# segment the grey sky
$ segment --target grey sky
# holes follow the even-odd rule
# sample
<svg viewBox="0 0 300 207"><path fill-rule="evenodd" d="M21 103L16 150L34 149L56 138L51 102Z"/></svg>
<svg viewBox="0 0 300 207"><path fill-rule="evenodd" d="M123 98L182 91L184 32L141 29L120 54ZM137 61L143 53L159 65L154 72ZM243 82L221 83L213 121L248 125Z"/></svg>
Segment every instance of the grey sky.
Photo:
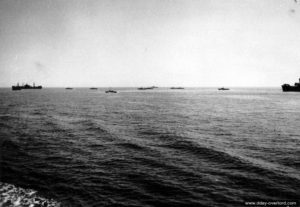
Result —
<svg viewBox="0 0 300 207"><path fill-rule="evenodd" d="M47 86L145 86L149 85L168 86L278 86L285 82L294 83L300 75L300 4L292 0L25 0L0 0L0 86L10 86L19 82L34 82Z"/></svg>

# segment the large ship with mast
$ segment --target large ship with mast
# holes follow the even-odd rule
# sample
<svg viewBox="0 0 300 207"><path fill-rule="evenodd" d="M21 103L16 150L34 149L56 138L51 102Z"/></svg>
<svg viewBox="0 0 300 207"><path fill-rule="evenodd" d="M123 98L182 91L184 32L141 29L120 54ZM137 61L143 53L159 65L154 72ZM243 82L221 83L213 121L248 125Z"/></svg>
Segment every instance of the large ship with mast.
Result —
<svg viewBox="0 0 300 207"><path fill-rule="evenodd" d="M283 92L300 92L300 79L299 77L299 81L297 84L297 82L293 85L295 86L292 86L288 84L283 84L282 87Z"/></svg>
<svg viewBox="0 0 300 207"><path fill-rule="evenodd" d="M42 89L42 88L41 84L40 86L35 86L35 84L34 82L32 86L26 83L27 84L23 85L25 84L19 85L19 82L16 86L12 86L12 90L16 90L29 89Z"/></svg>

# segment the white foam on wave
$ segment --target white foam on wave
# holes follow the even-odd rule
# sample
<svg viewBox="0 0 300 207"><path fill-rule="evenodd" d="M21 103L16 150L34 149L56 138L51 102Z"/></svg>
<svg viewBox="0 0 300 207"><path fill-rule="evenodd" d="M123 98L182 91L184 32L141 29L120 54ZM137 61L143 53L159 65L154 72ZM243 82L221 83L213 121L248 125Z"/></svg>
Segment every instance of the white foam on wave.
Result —
<svg viewBox="0 0 300 207"><path fill-rule="evenodd" d="M37 191L35 191L31 189L24 189L19 187L13 186L15 185L0 182L0 207L4 206L11 207L26 207L24 206L33 207L37 206L46 207L60 207L61 205L60 203L55 201L52 199L48 199L41 197L37 195Z"/></svg>

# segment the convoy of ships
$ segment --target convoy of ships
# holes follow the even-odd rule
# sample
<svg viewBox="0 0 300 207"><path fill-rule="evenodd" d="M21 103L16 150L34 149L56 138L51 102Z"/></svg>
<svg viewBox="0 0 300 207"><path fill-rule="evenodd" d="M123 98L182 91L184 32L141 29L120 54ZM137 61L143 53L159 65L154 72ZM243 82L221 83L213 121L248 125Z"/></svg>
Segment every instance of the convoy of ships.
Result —
<svg viewBox="0 0 300 207"><path fill-rule="evenodd" d="M300 92L300 79L299 77L299 82L297 82L292 86L288 84L284 84L281 86L283 92ZM19 85L19 82L16 86L12 86L12 90L15 91L23 90L28 89L42 89L42 85L36 86L34 82L33 85L25 84ZM159 87L155 86L152 86L150 87L142 87L136 88L139 90L151 90ZM117 91L113 90L109 89L111 90L106 90L105 93L117 93ZM223 88L218 88L218 90L222 91L231 90L228 88L221 87ZM185 89L182 87L172 87L169 89ZM92 90L97 90L98 88L93 87L89 89ZM67 87L66 90L71 90L74 88Z"/></svg>
<svg viewBox="0 0 300 207"><path fill-rule="evenodd" d="M42 89L42 86L35 86L35 83L33 83L33 86L32 86L28 84L19 85L19 82L16 86L12 86L12 90L16 90L29 89ZM150 90L158 88L157 86L152 86L150 87L142 87L136 88L139 90ZM179 90L186 89L183 87L172 87L169 89L175 90L175 89ZM111 90L106 90L105 93L117 93L117 91L113 90L109 89ZM99 89L95 87L91 87L90 90L97 90ZM217 90L230 90L227 88L220 88ZM64 88L67 90L73 90L73 88L69 87Z"/></svg>
<svg viewBox="0 0 300 207"><path fill-rule="evenodd" d="M19 82L16 86L12 86L12 90L16 90L29 89L42 89L42 86L35 86L35 84L34 82L32 86L26 83L27 84L23 85L25 84L19 85ZM151 90L159 87L155 86L152 86L150 87L142 87L136 88L139 90ZM111 90L106 90L105 93L117 93L117 91L113 90L109 89ZM172 87L169 89L185 89L182 87ZM92 87L88 89L92 90L96 90L99 88L94 87ZM73 88L71 87L67 87L64 89L69 90L73 90Z"/></svg>

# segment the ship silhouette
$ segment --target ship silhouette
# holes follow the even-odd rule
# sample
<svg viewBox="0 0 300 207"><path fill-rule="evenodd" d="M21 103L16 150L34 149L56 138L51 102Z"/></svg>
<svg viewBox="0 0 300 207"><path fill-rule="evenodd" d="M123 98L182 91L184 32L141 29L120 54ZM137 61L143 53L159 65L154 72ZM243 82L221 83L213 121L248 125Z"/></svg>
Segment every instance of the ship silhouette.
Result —
<svg viewBox="0 0 300 207"><path fill-rule="evenodd" d="M231 89L227 88L221 87L223 88L218 88L218 90L229 90Z"/></svg>
<svg viewBox="0 0 300 207"><path fill-rule="evenodd" d="M300 92L300 79L299 77L299 82L294 84L294 86L292 86L288 84L283 84L282 87L283 92Z"/></svg>
<svg viewBox="0 0 300 207"><path fill-rule="evenodd" d="M139 87L138 90L149 90L154 89L159 87L155 86L152 86L150 87Z"/></svg>
<svg viewBox="0 0 300 207"><path fill-rule="evenodd" d="M117 93L117 91L113 90L109 89L111 90L106 90L105 93Z"/></svg>
<svg viewBox="0 0 300 207"><path fill-rule="evenodd" d="M182 87L172 87L169 89L185 89Z"/></svg>
<svg viewBox="0 0 300 207"><path fill-rule="evenodd" d="M16 90L29 89L42 89L42 88L41 84L40 86L35 86L35 83L33 83L33 86L30 85L26 83L25 85L23 84L20 86L18 82L16 86L12 86L12 90Z"/></svg>

